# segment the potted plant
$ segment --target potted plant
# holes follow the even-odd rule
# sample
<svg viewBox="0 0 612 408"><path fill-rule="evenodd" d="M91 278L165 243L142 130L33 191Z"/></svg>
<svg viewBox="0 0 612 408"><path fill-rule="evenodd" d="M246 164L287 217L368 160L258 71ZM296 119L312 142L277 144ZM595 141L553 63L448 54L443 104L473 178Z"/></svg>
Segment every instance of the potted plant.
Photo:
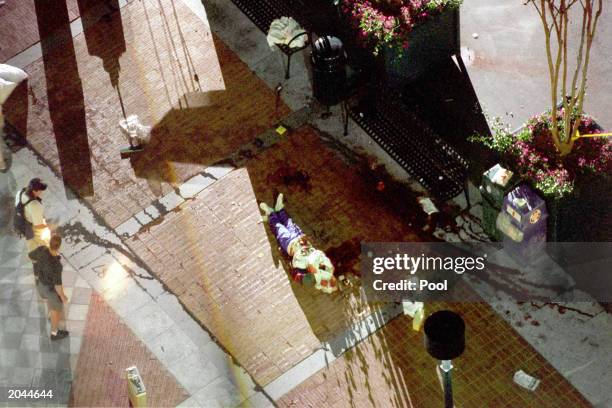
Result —
<svg viewBox="0 0 612 408"><path fill-rule="evenodd" d="M472 141L478 141L501 154L499 159L542 194L546 201L549 213L548 226L548 241L584 241L610 238L598 234L598 217L593 215L609 216L610 204L601 194L612 192L610 184L612 173L612 141L601 136L602 131L593 118L583 112L591 50L603 4L603 0L528 0L526 4L533 5L541 20L545 36L546 55L549 69L551 107L547 112L531 117L520 130L512 132L497 119L493 122L490 135L472 137ZM568 31L570 24L570 15L583 17L576 57L570 57Z"/></svg>
<svg viewBox="0 0 612 408"><path fill-rule="evenodd" d="M459 10L462 0L342 0L341 12L347 17L360 45L370 50L373 55L381 58L390 80L411 80L441 61L459 52Z"/></svg>

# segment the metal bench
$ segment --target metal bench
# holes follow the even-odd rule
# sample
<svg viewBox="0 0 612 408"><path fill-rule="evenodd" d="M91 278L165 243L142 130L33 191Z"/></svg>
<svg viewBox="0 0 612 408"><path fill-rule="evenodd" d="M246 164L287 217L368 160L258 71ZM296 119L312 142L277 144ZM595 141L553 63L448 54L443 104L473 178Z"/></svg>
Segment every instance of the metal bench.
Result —
<svg viewBox="0 0 612 408"><path fill-rule="evenodd" d="M380 86L368 94L356 105L348 105L348 115L397 162L413 177L436 198L445 201L457 196L464 190L469 207L469 198L467 186L468 176L468 162L456 152L454 148L447 143L420 120L402 103L399 96L389 89Z"/></svg>
<svg viewBox="0 0 612 408"><path fill-rule="evenodd" d="M287 64L285 74L287 80L290 76L290 67L292 55L308 47L311 41L310 30L310 26L307 20L304 16L305 5L300 0L231 0L263 33L267 35L272 21L281 17L293 17L306 31L297 35L290 41L288 45L282 44L276 44L281 51L287 56ZM290 47L291 43L300 37L306 35L308 39L303 47L294 48Z"/></svg>

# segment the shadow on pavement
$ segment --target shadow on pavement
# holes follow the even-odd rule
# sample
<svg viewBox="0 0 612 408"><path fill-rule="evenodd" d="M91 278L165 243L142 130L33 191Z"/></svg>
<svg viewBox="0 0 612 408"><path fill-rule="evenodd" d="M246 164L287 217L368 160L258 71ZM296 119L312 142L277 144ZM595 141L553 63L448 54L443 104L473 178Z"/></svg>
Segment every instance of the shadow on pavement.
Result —
<svg viewBox="0 0 612 408"><path fill-rule="evenodd" d="M193 175L197 171L189 171L190 165L195 165L200 169L226 158L243 145L250 142L276 121L289 112L285 106L276 106L273 92L262 84L254 74L245 77L241 68L242 62L218 39L213 37L221 71L221 78L209 84L210 90L200 90L200 79L196 73L189 70L191 82L184 85L189 91L185 93L173 104L173 108L151 129L151 140L142 153L133 155L130 160L135 172L138 177L147 179L152 188L160 188L162 182L175 183L189 175L180 173L185 171ZM173 167L170 162L179 163Z"/></svg>
<svg viewBox="0 0 612 408"><path fill-rule="evenodd" d="M62 176L64 181L83 196L93 196L93 177L90 157L91 153L88 140L82 82L79 75L75 51L73 43L67 6L62 2L35 2L39 33L40 33L47 89L48 105L58 152Z"/></svg>
<svg viewBox="0 0 612 408"><path fill-rule="evenodd" d="M82 21L88 53L93 56L99 56L103 61L103 66L105 70L109 75L113 87L117 89L119 81L120 67L119 60L121 56L126 50L125 38L123 28L122 20L118 14L114 16L112 15L120 10L118 0L107 0L103 1L93 0L78 0L78 6ZM113 39L112 46L109 46L109 38Z"/></svg>
<svg viewBox="0 0 612 408"><path fill-rule="evenodd" d="M418 117L449 143L470 162L470 173L472 180L479 182L483 172L488 169L495 159L493 153L479 144L469 142L467 138L475 134L490 134L488 124L466 68L461 57L457 56L457 64L453 59L449 58L446 63L429 72L417 80L405 86L401 92L404 103L416 112Z"/></svg>

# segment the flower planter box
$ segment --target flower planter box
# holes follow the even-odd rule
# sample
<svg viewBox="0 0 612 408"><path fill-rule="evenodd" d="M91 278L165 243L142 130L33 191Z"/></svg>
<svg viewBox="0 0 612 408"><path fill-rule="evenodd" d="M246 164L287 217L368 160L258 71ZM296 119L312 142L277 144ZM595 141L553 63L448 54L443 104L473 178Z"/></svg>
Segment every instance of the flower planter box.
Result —
<svg viewBox="0 0 612 408"><path fill-rule="evenodd" d="M547 197L541 194L545 201L549 215L547 221L547 242L595 242L612 240L612 207L610 203L612 199L612 179L606 176L592 175L578 180L581 182L575 185L575 189L571 194L558 198ZM514 171L512 161L502 159L503 164ZM523 130L525 126L522 126L512 133L517 134ZM595 122L593 127L602 130Z"/></svg>
<svg viewBox="0 0 612 408"><path fill-rule="evenodd" d="M575 193L560 199L545 199L549 213L547 241L552 242L591 242L608 241L612 239L612 209L610 203L612 192L612 181L607 177L592 177L578 185Z"/></svg>
<svg viewBox="0 0 612 408"><path fill-rule="evenodd" d="M387 79L390 84L400 84L412 81L435 66L460 52L460 9L451 9L416 26L410 33L408 47L400 51L389 47L385 48L381 54Z"/></svg>

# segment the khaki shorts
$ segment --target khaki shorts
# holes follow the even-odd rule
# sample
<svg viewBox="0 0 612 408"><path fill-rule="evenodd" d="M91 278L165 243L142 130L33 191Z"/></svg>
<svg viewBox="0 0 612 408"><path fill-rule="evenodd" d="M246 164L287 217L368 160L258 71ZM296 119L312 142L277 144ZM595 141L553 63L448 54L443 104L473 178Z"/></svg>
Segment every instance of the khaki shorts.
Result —
<svg viewBox="0 0 612 408"><path fill-rule="evenodd" d="M63 304L59 296L55 290L51 288L37 280L36 283L37 290L41 298L45 299L47 301L47 305L49 310L58 311L62 312L63 308Z"/></svg>

